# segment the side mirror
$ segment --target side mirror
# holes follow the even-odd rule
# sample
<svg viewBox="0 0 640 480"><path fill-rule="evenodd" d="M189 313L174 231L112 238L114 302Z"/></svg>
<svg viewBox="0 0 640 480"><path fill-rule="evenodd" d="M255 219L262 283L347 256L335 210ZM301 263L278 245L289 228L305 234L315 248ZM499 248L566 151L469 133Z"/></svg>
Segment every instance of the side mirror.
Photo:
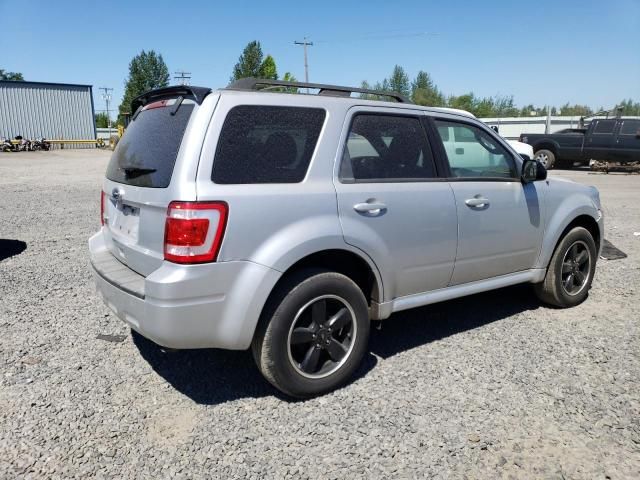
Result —
<svg viewBox="0 0 640 480"><path fill-rule="evenodd" d="M528 183L541 180L545 180L547 177L547 172L544 166L539 162L535 160L525 160L522 166L522 170L521 179L524 184Z"/></svg>

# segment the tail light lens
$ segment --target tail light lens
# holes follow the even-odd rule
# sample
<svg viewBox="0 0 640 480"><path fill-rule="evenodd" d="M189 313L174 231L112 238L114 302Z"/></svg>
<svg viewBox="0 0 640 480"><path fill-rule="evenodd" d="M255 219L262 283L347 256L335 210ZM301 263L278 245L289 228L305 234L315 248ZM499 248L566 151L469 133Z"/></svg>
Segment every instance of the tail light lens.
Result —
<svg viewBox="0 0 640 480"><path fill-rule="evenodd" d="M164 251L164 259L176 263L186 264L212 262L216 260L225 230L228 213L228 205L223 202L171 202L168 208L165 228Z"/></svg>

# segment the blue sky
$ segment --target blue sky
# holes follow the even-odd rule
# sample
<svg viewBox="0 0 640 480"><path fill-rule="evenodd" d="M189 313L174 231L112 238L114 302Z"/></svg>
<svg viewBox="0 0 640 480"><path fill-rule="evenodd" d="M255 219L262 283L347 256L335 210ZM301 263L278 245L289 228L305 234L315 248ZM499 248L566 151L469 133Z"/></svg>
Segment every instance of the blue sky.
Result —
<svg viewBox="0 0 640 480"><path fill-rule="evenodd" d="M388 76L396 63L402 65L412 77L421 69L429 72L444 94L513 95L517 105L583 103L593 107L611 107L624 97L640 101L640 0L539 0L531 2L487 0L366 1L274 2L239 0L220 2L191 0L187 2L137 1L92 2L0 0L0 14L4 21L0 29L1 69L22 72L27 80L91 84L96 98L96 111L105 107L96 87L113 87L116 106L120 102L130 59L143 49L160 51L172 72L182 69L192 72L194 85L220 87L227 84L233 66L246 43L257 38L265 51L275 57L280 75L289 70L300 80L304 79L303 51L292 43L307 36L316 44L309 49L310 81L358 86L363 79L374 82Z"/></svg>

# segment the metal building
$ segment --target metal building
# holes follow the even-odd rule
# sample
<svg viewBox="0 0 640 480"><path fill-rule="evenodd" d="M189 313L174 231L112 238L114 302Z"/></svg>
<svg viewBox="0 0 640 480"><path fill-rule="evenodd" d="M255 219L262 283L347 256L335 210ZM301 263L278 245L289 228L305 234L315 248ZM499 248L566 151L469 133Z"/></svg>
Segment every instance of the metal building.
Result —
<svg viewBox="0 0 640 480"><path fill-rule="evenodd" d="M96 139L92 85L83 85L22 81L0 81L0 137L12 138L18 135L31 139L42 137L49 139Z"/></svg>

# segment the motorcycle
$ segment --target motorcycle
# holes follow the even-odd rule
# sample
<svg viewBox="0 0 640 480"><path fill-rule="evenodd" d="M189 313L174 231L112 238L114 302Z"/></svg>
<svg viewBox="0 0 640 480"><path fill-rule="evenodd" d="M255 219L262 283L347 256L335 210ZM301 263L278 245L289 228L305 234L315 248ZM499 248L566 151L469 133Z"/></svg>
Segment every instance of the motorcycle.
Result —
<svg viewBox="0 0 640 480"><path fill-rule="evenodd" d="M31 150L31 141L27 139L26 139L20 135L18 135L14 137L15 141L19 142L16 146L15 151L27 151Z"/></svg>
<svg viewBox="0 0 640 480"><path fill-rule="evenodd" d="M5 152L10 152L14 151L14 146L12 143L10 139L3 138L1 143L0 144L0 151Z"/></svg>
<svg viewBox="0 0 640 480"><path fill-rule="evenodd" d="M51 145L44 137L40 137L42 138L36 139L32 142L31 143L31 149L32 151L36 151L41 150L46 151L50 150L51 146Z"/></svg>

